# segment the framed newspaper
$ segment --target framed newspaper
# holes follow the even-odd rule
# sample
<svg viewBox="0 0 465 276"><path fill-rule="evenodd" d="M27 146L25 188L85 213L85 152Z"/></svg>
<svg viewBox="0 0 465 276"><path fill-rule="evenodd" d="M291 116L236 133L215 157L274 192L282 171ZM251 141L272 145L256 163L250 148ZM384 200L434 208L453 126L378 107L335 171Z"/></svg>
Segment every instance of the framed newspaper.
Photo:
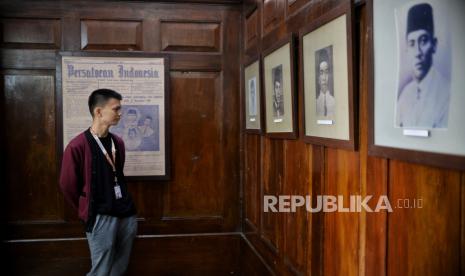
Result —
<svg viewBox="0 0 465 276"><path fill-rule="evenodd" d="M426 0L422 1L380 0L369 0L368 4L369 44L369 96L368 100L369 114L369 154L452 169L465 170L465 128L463 127L465 95L464 91L465 81L463 74L465 70L465 36L459 34L463 33L465 5L464 0L446 0L442 1Z"/></svg>
<svg viewBox="0 0 465 276"><path fill-rule="evenodd" d="M56 72L57 87L56 91L58 153L61 154L71 139L91 126L92 119L88 109L88 98L92 91L102 88L108 88L116 91L122 95L122 117L118 125L110 127L110 132L121 137L124 141L126 150L126 157L124 171L125 176L131 181L158 180L170 180L170 141L169 116L170 112L169 103L169 60L167 56L158 54L127 53L83 52L60 52L57 57Z"/></svg>

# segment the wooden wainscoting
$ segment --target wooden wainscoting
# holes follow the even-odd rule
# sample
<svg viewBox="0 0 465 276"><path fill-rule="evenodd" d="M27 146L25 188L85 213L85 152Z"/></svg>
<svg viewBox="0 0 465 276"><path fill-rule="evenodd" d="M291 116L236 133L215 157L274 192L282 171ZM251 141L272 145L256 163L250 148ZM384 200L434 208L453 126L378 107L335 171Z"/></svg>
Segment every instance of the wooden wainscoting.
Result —
<svg viewBox="0 0 465 276"><path fill-rule="evenodd" d="M128 275L158 275L162 276L183 275L190 276L197 275L201 276L212 275L216 276L225 275L264 276L272 274L256 253L254 249L240 232L224 233L165 235L154 235L140 236L136 239L128 270ZM90 268L90 259L88 246L85 238L70 239L14 240L3 242L2 245L7 257L7 265L3 270L8 275L63 276L83 276Z"/></svg>

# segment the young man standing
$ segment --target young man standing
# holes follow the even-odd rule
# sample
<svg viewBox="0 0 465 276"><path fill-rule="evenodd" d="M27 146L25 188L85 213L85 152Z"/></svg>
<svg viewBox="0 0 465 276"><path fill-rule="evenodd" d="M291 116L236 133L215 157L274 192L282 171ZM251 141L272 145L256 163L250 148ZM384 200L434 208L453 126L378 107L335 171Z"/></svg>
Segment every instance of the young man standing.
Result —
<svg viewBox="0 0 465 276"><path fill-rule="evenodd" d="M125 159L125 149L123 139L109 132L109 128L119 122L121 115L121 104L122 96L113 90L105 89L97 89L90 95L88 103L93 120L92 126L71 140L64 151L60 179L60 186L65 198L74 209L78 210L79 217L85 224L87 237L91 255L92 266L91 271L86 275L123 275L127 268L134 238L137 232L136 211L133 201L128 193L123 171Z"/></svg>

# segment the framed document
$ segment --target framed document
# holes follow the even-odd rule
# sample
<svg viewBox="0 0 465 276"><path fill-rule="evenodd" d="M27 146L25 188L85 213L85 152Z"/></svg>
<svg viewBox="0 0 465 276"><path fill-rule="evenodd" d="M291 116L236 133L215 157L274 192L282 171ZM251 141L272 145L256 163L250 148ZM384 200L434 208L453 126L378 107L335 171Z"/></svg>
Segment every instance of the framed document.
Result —
<svg viewBox="0 0 465 276"><path fill-rule="evenodd" d="M352 16L352 1L347 0L337 7L300 31L299 36L301 45L300 52L302 66L301 70L304 100L302 113L304 126L301 131L304 142L354 150L356 146L354 97L353 55L352 38L353 29Z"/></svg>
<svg viewBox="0 0 465 276"><path fill-rule="evenodd" d="M166 180L170 178L169 115L169 61L167 56L162 55L127 53L81 52L60 52L57 59L57 92L56 97L57 105L57 139L60 148L58 152L62 152L71 139L92 125L92 118L88 109L88 98L92 91L102 88L107 88L119 92L122 96L122 117L118 125L111 127L110 132L121 137L125 141L126 155L124 174L130 180Z"/></svg>
<svg viewBox="0 0 465 276"><path fill-rule="evenodd" d="M296 110L296 101L294 77L295 72L294 67L294 45L293 36L291 35L280 41L279 41L264 52L263 57L264 71L263 69L265 90L264 96L266 135L272 138L276 138L293 139L297 138L297 124L295 116Z"/></svg>
<svg viewBox="0 0 465 276"><path fill-rule="evenodd" d="M258 134L262 133L262 129L263 125L262 122L261 85L261 63L259 58L254 58L251 62L247 63L244 69L244 95L243 97L244 101L245 127L245 131L249 133L254 133Z"/></svg>
<svg viewBox="0 0 465 276"><path fill-rule="evenodd" d="M463 34L465 4L463 0L426 1L388 1L370 0L368 4L370 31L370 69L369 118L369 154L454 169L465 170L465 129L463 125L465 114L463 106L465 102L465 79L462 74L465 70L465 36L459 34Z"/></svg>

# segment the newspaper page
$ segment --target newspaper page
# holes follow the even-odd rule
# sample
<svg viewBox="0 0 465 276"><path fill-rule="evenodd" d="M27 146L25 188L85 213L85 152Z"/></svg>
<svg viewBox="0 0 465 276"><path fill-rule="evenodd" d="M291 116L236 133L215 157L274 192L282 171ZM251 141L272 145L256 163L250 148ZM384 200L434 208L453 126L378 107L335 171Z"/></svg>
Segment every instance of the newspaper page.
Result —
<svg viewBox="0 0 465 276"><path fill-rule="evenodd" d="M92 120L88 107L88 98L91 92L100 88L105 88L115 90L123 96L122 107L122 117L118 125L110 127L110 132L119 136L124 140L126 148L126 159L124 171L126 176L165 176L165 101L164 58L128 57L90 57L62 56L63 139L64 149L71 139L91 126Z"/></svg>

